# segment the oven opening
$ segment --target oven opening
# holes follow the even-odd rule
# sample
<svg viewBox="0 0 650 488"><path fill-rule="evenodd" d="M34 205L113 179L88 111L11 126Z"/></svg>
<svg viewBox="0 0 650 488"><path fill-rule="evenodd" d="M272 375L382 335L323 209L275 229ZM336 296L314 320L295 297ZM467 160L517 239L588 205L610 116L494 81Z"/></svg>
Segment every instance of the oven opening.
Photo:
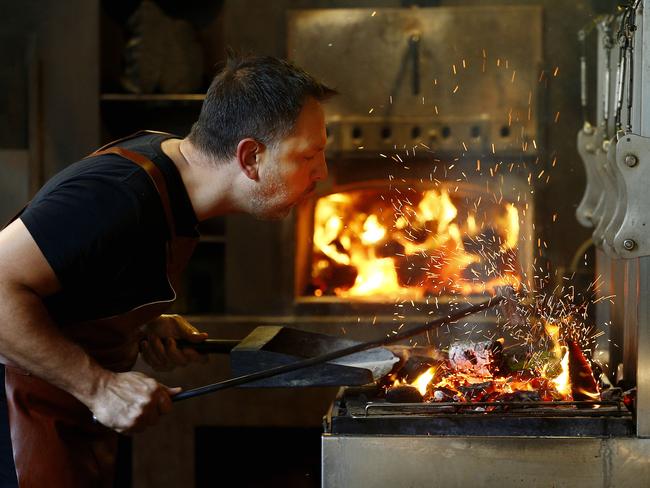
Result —
<svg viewBox="0 0 650 488"><path fill-rule="evenodd" d="M297 247L297 299L323 300L393 302L397 299L424 301L460 296L475 296L493 292L499 286L509 285L518 288L525 276L531 256L523 252L527 247L520 244L530 220L526 206L486 191L477 185L458 181L442 182L432 176L430 180L402 180L368 181L342 186L307 203L298 215L304 222L298 224Z"/></svg>

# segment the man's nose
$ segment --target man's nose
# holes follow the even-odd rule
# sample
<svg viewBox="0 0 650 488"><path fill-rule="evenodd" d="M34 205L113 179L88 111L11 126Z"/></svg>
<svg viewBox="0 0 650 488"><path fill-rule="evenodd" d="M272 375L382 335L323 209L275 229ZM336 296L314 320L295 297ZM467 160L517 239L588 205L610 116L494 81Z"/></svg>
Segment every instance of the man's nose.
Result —
<svg viewBox="0 0 650 488"><path fill-rule="evenodd" d="M316 181L320 181L326 179L328 175L328 169L326 160L324 155L319 162L313 174L313 179Z"/></svg>

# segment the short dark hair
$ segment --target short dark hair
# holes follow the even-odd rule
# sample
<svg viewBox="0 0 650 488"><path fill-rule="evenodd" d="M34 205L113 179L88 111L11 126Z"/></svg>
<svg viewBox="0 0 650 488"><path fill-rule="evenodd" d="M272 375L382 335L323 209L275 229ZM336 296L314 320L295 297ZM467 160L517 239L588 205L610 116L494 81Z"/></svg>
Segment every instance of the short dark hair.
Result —
<svg viewBox="0 0 650 488"><path fill-rule="evenodd" d="M193 126L189 135L190 141L204 153L217 158L229 158L233 156L240 140L249 137L271 146L291 132L307 97L312 97L319 101L323 101L336 94L335 90L326 86L304 71L286 60L265 56L255 56L237 57L230 55L224 67L214 78L207 92L198 120Z"/></svg>

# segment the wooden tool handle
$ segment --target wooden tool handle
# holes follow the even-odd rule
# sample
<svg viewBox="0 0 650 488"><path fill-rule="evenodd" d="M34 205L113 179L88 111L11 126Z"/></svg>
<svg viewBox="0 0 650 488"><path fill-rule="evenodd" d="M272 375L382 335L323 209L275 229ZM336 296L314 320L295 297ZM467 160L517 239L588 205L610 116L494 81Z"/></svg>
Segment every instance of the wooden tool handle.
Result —
<svg viewBox="0 0 650 488"><path fill-rule="evenodd" d="M239 344L238 340L208 339L196 343L184 340L177 340L176 343L178 348L191 348L200 353L208 353L229 354L233 348Z"/></svg>

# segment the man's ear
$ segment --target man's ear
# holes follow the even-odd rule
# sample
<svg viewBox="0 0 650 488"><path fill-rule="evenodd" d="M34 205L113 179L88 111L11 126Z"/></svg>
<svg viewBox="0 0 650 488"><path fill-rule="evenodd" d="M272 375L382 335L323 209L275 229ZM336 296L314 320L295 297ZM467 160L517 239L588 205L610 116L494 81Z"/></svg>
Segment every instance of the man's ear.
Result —
<svg viewBox="0 0 650 488"><path fill-rule="evenodd" d="M240 168L246 175L249 178L256 181L259 179L259 170L260 154L264 149L264 145L261 143L251 138L247 138L240 141L237 147L237 158Z"/></svg>

